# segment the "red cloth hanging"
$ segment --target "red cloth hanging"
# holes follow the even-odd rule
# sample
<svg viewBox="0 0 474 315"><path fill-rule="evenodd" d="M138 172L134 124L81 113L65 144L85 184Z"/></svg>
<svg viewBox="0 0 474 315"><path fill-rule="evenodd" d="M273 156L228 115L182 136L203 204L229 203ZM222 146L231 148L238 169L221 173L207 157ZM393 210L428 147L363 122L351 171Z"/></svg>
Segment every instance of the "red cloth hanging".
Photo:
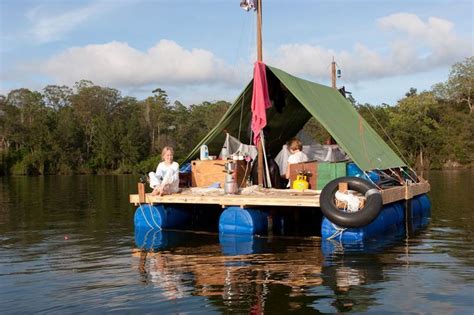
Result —
<svg viewBox="0 0 474 315"><path fill-rule="evenodd" d="M260 131L265 127L267 123L266 116L266 109L271 107L266 76L266 67L264 63L257 61L254 66L253 91L252 101L251 105L252 113L252 121L251 126L253 133L253 142L256 146L260 140Z"/></svg>

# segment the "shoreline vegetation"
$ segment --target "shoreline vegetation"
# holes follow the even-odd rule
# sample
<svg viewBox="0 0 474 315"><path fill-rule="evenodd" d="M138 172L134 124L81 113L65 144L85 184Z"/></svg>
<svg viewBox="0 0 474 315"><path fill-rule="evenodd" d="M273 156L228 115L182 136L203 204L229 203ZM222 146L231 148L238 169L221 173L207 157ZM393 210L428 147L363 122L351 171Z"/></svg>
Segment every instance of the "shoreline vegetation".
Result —
<svg viewBox="0 0 474 315"><path fill-rule="evenodd" d="M175 160L180 161L217 123L230 105L227 101L205 102L186 106L176 100L172 105L165 90L156 88L150 96L142 100L122 95L117 89L99 86L87 80L81 80L72 87L53 85L46 86L41 92L23 88L12 90L6 95L0 95L0 176L16 175L79 174L141 174L155 168L160 159L159 155L163 146L170 145L175 148ZM382 137L408 164L417 169L449 169L472 168L474 163L474 56L453 65L447 81L434 85L430 90L419 92L413 87L394 105L359 104L353 97L349 98L359 112ZM305 131L322 143L328 138L327 132L313 118L304 127Z"/></svg>

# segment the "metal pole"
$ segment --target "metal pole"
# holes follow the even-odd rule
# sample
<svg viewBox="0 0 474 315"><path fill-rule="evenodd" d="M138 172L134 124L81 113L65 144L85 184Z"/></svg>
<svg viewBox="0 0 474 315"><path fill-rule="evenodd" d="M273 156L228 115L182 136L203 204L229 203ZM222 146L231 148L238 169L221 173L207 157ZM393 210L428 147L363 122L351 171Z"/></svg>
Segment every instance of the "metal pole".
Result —
<svg viewBox="0 0 474 315"><path fill-rule="evenodd" d="M334 58L333 56L333 60L331 64L331 70L332 86L334 88L336 88L336 61L335 63Z"/></svg>

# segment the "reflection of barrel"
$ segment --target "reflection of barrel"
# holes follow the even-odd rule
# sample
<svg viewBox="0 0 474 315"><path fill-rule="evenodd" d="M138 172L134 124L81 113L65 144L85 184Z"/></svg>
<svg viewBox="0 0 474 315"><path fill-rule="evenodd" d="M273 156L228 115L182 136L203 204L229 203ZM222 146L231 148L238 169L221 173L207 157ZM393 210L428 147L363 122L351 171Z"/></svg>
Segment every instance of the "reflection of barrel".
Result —
<svg viewBox="0 0 474 315"><path fill-rule="evenodd" d="M220 233L229 234L262 234L267 232L268 226L268 214L263 211L255 209L243 209L239 207L233 206L225 209L221 215L219 221L219 229Z"/></svg>
<svg viewBox="0 0 474 315"><path fill-rule="evenodd" d="M349 242L345 241L341 243L337 238L332 240L322 239L321 246L322 251L325 257L331 257L338 254L357 253L376 253L385 251L388 248L398 243L405 235L405 228L402 224L397 226L397 229L393 229L376 238L362 241L357 241Z"/></svg>
<svg viewBox="0 0 474 315"><path fill-rule="evenodd" d="M135 241L137 248L148 251L152 251L163 250L173 248L180 245L189 243L189 235L183 233L178 231L166 231L141 227L143 228L135 228Z"/></svg>
<svg viewBox="0 0 474 315"><path fill-rule="evenodd" d="M227 256L245 255L261 253L262 252L265 241L264 239L255 237L255 236L248 234L237 235L233 234L220 234L219 237L222 253Z"/></svg>
<svg viewBox="0 0 474 315"><path fill-rule="evenodd" d="M175 228L183 226L188 223L191 216L189 212L184 209L178 207L174 205L167 205L161 204L155 205L145 204L139 206L136 210L134 220L135 228L149 228L153 229L170 228Z"/></svg>
<svg viewBox="0 0 474 315"><path fill-rule="evenodd" d="M404 209L401 203L392 203L384 206L375 220L369 224L363 227L342 229L330 221L326 218L323 219L321 231L323 239L333 239L341 240L345 242L360 242L368 238L383 234L386 234L398 229L397 226L402 224L404 219Z"/></svg>
<svg viewBox="0 0 474 315"><path fill-rule="evenodd" d="M163 237L163 232L160 230L148 228L135 228L135 241L136 245L139 249L148 250L154 250L161 249L166 246L167 242L166 238Z"/></svg>

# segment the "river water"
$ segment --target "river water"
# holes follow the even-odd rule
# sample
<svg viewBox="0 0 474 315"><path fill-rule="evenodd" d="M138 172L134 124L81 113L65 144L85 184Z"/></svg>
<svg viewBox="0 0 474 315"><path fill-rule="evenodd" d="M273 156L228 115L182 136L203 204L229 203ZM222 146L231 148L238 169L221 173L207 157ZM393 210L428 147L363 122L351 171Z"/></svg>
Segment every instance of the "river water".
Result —
<svg viewBox="0 0 474 315"><path fill-rule="evenodd" d="M399 235L357 250L343 247L336 243L322 242L318 237L224 237L212 232L134 231L133 221L134 207L128 203L128 194L136 192L136 176L64 176L0 178L0 314L27 313L100 313L107 312L130 313L185 313L200 314L229 313L280 314L289 312L306 313L406 313L473 314L474 308L474 170L425 173L431 183L432 217L425 228L414 231L410 228Z"/></svg>

